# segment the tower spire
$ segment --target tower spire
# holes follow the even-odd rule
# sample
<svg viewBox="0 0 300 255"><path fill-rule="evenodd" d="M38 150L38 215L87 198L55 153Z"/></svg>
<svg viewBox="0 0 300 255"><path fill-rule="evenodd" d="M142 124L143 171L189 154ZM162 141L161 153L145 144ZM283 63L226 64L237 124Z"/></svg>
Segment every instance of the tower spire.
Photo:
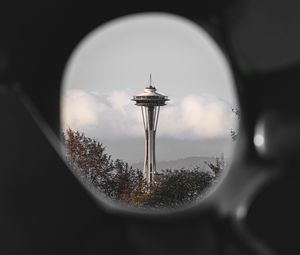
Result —
<svg viewBox="0 0 300 255"><path fill-rule="evenodd" d="M152 86L152 74L150 72L150 79L149 84L151 88Z"/></svg>

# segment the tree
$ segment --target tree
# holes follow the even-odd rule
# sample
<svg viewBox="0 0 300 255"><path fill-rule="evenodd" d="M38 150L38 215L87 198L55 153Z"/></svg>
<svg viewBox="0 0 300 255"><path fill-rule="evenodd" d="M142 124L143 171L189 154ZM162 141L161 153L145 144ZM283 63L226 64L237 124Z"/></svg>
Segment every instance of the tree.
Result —
<svg viewBox="0 0 300 255"><path fill-rule="evenodd" d="M156 175L156 184L151 191L151 195L147 201L145 201L145 206L158 207L176 207L193 201L206 191L211 185L214 178L211 173L202 171L198 166L192 170L185 169L175 170L168 169L163 171L162 174Z"/></svg>
<svg viewBox="0 0 300 255"><path fill-rule="evenodd" d="M111 196L114 191L114 186L112 180L112 176L114 168L113 163L111 156L105 153L105 147L95 139L90 138L86 137L83 133L80 133L69 128L64 135L64 139L67 150L66 149L67 158L72 167L78 167L82 173L82 176L86 178L95 186L103 191L108 195Z"/></svg>
<svg viewBox="0 0 300 255"><path fill-rule="evenodd" d="M205 164L211 169L214 174L214 175L217 180L224 171L225 167L225 163L224 154L222 153L220 157L217 157L215 158L215 162L209 162L205 161Z"/></svg>
<svg viewBox="0 0 300 255"><path fill-rule="evenodd" d="M231 129L230 132L230 134L232 138L232 140L236 141L238 137L238 131ZM240 110L237 108L234 109L233 107L232 112L237 116L238 120L240 120L241 114Z"/></svg>
<svg viewBox="0 0 300 255"><path fill-rule="evenodd" d="M135 204L140 204L139 200L135 201L135 196L141 195L145 186L142 173L139 169L134 169L125 162L119 159L113 160L111 156L105 152L105 147L95 139L84 136L86 134L71 130L69 127L63 135L63 139L66 147L66 157L71 166L79 169L81 177L85 178L101 191L111 198L114 199Z"/></svg>
<svg viewBox="0 0 300 255"><path fill-rule="evenodd" d="M168 169L159 174L155 174L155 180L154 184L149 190L145 181L141 170L132 168L129 164L119 159L112 160L112 156L105 152L105 147L95 139L87 137L82 133L73 130L69 128L63 135L64 142L66 146L66 156L71 166L75 167L80 170L80 175L89 181L102 192L111 198L131 205L145 207L176 207L194 200L212 186L213 182L220 174L224 167L221 158L217 158L215 163L206 163L212 170L213 174L205 171L199 167L192 169L186 169L174 170Z"/></svg>

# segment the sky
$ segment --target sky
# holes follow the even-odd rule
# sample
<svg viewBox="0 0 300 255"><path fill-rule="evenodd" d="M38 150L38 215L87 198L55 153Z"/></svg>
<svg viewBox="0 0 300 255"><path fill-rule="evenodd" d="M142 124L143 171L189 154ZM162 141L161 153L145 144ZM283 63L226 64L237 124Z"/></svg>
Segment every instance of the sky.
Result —
<svg viewBox="0 0 300 255"><path fill-rule="evenodd" d="M130 162L138 162L143 160L143 152L144 132L141 111L131 100L132 96L143 91L144 87L149 86L149 75L152 74L153 85L157 88L159 92L168 96L171 100L161 110L158 124L156 150L157 160L169 160L193 156L217 156L222 152L230 156L233 146L230 136L230 129L237 126L237 119L230 109L238 107L233 84L233 80L226 58L216 44L201 27L181 17L169 14L156 13L126 16L110 22L94 30L83 39L74 51L67 65L63 79L62 104L62 119L63 129L70 128L81 131L103 143L114 158L120 158Z"/></svg>

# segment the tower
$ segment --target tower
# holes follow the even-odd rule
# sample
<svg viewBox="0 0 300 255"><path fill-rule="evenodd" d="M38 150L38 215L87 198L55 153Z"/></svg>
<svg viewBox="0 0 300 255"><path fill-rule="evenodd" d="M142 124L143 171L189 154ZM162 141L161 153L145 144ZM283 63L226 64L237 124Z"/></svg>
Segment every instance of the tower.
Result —
<svg viewBox="0 0 300 255"><path fill-rule="evenodd" d="M156 88L152 84L152 79L150 73L150 82L149 86L145 88L143 92L134 96L132 100L137 103L134 104L141 107L144 127L145 133L145 146L144 163L143 176L147 183L148 189L152 185L155 171L156 173L155 148L155 136L158 122L160 107L166 105L166 101L169 101L168 97L156 92Z"/></svg>

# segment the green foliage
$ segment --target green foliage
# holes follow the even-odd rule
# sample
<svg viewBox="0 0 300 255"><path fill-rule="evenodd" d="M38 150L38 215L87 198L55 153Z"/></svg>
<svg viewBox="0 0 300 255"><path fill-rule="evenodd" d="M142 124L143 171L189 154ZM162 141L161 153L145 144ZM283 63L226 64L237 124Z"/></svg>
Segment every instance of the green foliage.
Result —
<svg viewBox="0 0 300 255"><path fill-rule="evenodd" d="M159 174L155 174L155 181L152 187L147 187L141 170L134 169L125 162L119 159L113 160L105 151L105 147L95 139L89 138L82 133L68 129L63 135L64 142L66 147L66 155L67 159L72 166L79 169L82 177L87 179L93 185L110 198L136 206L145 207L176 207L192 201L201 195L210 188L214 181L221 173L224 167L224 157L217 158L215 163L205 162L213 172L204 171L198 167L190 170L186 169L174 170L168 169Z"/></svg>
<svg viewBox="0 0 300 255"><path fill-rule="evenodd" d="M152 189L150 198L145 202L144 206L159 207L176 207L192 201L201 195L211 184L214 177L210 172L199 171L199 169L188 170L186 169L176 170L172 170L168 169L163 171L162 174L157 175L156 178L157 179L156 184Z"/></svg>

